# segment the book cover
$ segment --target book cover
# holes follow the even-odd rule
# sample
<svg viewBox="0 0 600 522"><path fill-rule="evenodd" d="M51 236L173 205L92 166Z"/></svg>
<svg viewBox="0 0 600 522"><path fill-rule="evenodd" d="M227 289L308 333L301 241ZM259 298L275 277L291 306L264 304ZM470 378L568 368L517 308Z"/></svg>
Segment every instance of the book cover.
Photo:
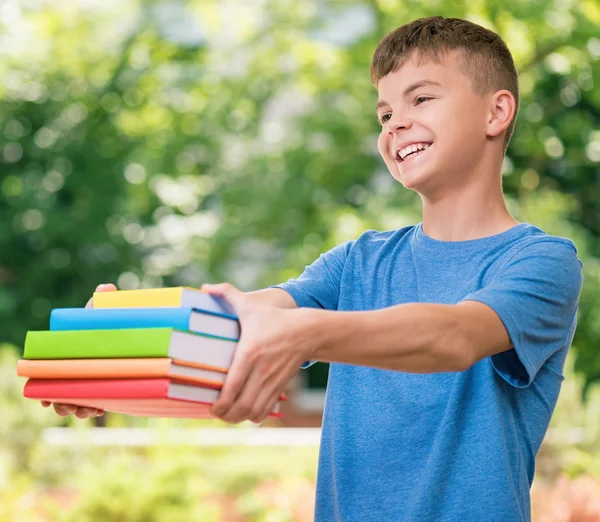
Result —
<svg viewBox="0 0 600 522"><path fill-rule="evenodd" d="M106 292L93 292L93 308L146 308L175 307L190 307L221 314L236 315L234 309L225 301L200 290L189 287L173 287L167 288L128 290L121 290Z"/></svg>
<svg viewBox="0 0 600 522"><path fill-rule="evenodd" d="M214 312L207 312L192 308L180 308L165 307L161 308L59 308L51 310L50 319L50 331L100 329L116 329L162 327L170 327L184 331L189 331L236 340L239 339L240 327L237 317L226 314L218 314Z"/></svg>
<svg viewBox="0 0 600 522"><path fill-rule="evenodd" d="M190 332L184 332L170 328L139 328L135 329L99 330L33 331L27 332L23 359L81 359L116 358L162 358L166 357L197 363L216 368L229 368L237 345L236 341Z"/></svg>

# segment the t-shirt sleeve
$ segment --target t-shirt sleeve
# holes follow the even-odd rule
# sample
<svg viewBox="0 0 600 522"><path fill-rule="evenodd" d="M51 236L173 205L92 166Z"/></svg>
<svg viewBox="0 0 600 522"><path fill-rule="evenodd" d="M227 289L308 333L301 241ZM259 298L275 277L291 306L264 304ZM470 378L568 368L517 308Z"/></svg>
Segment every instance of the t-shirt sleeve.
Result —
<svg viewBox="0 0 600 522"><path fill-rule="evenodd" d="M531 384L540 369L551 356L571 342L576 321L576 313L583 280L581 262L577 257L577 252L573 243L569 241L544 240L525 246L510 258L482 289L467 295L463 300L479 301L489 306L497 313L508 332L513 348L492 357L492 363L498 374L514 387L525 388Z"/></svg>
<svg viewBox="0 0 600 522"><path fill-rule="evenodd" d="M337 246L325 253L320 255L311 265L306 266L304 272L296 279L290 279L284 283L272 286L285 290L294 298L298 307L320 308L330 310L336 310L338 305L342 273L348 253L353 241L348 241Z"/></svg>
<svg viewBox="0 0 600 522"><path fill-rule="evenodd" d="M292 296L298 307L307 307L331 310L337 310L339 298L342 273L349 251L354 241L347 241L322 254L311 264L305 267L304 272L296 279L290 279L286 282L271 287L282 289ZM316 361L307 361L300 367L307 368Z"/></svg>

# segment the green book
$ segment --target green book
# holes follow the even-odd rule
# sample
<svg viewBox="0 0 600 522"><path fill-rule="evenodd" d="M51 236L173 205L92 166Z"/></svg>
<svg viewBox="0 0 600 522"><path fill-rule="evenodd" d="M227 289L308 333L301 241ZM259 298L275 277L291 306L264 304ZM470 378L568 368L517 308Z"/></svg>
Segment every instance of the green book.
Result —
<svg viewBox="0 0 600 522"><path fill-rule="evenodd" d="M47 331L29 331L26 336L24 351L24 359L83 359L106 358L146 358L167 357L219 368L229 368L237 345L236 341L195 333L182 331L167 327L157 328Z"/></svg>

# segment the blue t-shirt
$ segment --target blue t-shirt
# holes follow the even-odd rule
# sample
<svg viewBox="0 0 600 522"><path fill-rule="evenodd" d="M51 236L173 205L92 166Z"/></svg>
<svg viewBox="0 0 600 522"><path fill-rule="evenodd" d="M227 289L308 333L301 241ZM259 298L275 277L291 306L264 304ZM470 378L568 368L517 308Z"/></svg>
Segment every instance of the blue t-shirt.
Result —
<svg viewBox="0 0 600 522"><path fill-rule="evenodd" d="M521 223L502 234L468 241L444 242L428 237L419 225L391 231L366 231L356 240L339 245L318 258L299 278L277 286L292 295L298 306L345 311L374 310L409 302L455 304L464 300L480 301L494 309L508 330L513 349L480 361L464 372L418 374L337 363L331 363L323 421L316 494L316 522L530 521L530 488L534 474L535 458L547 429L561 387L565 358L574 334L582 273L575 245L568 239L551 236L528 223Z"/></svg>

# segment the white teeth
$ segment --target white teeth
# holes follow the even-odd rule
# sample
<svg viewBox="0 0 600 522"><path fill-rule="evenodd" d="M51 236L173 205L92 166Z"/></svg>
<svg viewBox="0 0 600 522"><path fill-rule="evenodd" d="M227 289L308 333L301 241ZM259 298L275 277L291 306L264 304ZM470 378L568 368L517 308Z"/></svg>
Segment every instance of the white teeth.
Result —
<svg viewBox="0 0 600 522"><path fill-rule="evenodd" d="M419 150L425 150L431 145L428 143L415 143L403 148L398 151L398 154L403 161L407 155L411 153L413 153Z"/></svg>

